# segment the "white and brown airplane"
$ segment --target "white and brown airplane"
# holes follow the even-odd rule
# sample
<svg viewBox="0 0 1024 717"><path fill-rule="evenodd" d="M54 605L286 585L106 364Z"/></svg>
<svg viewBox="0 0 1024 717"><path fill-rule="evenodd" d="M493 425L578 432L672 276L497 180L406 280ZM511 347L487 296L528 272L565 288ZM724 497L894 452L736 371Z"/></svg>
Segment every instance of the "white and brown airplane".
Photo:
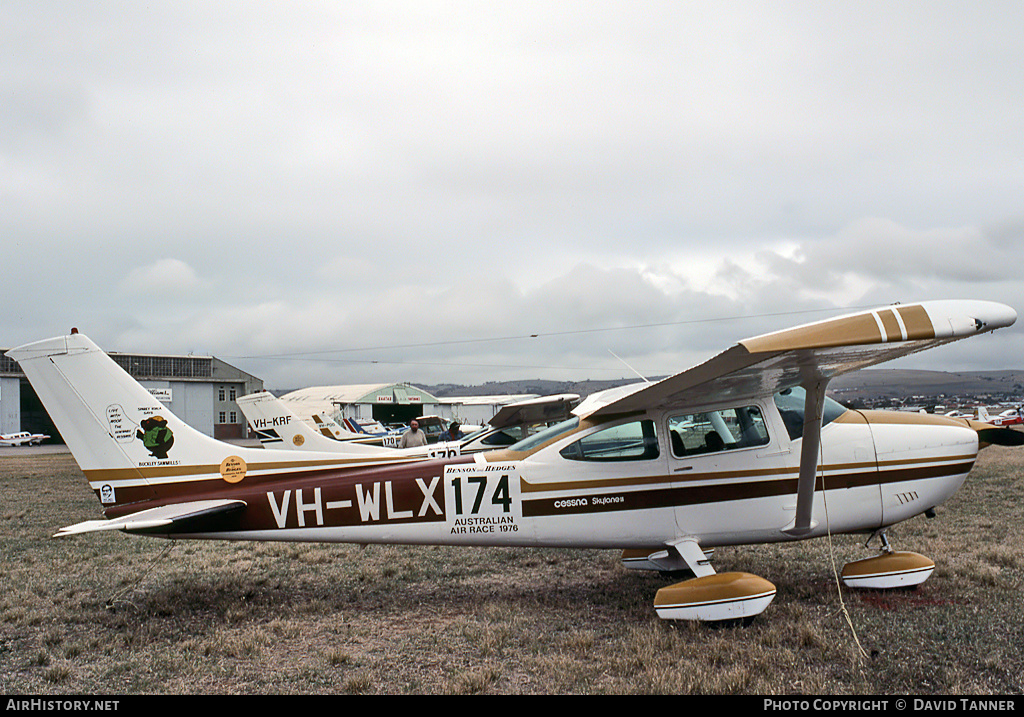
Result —
<svg viewBox="0 0 1024 717"><path fill-rule="evenodd" d="M107 530L174 538L622 549L627 565L669 572L688 568L695 577L659 590L655 598L655 612L664 619L717 620L749 618L764 611L776 593L769 580L746 573L716 573L705 553L717 546L783 542L843 533L879 534L883 548L876 556L848 564L842 574L848 585L881 588L918 584L932 574L934 562L916 553L892 551L885 537L886 527L933 510L957 491L973 466L981 445L1020 442L1021 433L971 421L930 415L848 410L825 397L826 384L837 375L1013 324L1017 314L1005 305L979 301L938 301L878 308L747 339L702 364L655 383L633 385L591 396L573 410L574 417L502 450L443 459L241 448L211 439L181 422L82 334L76 333L22 346L7 353L20 364L103 505L106 518L61 528L60 536Z"/></svg>
<svg viewBox="0 0 1024 717"><path fill-rule="evenodd" d="M265 448L346 453L361 456L377 455L388 456L417 456L435 458L450 457L507 447L549 425L569 418L580 397L576 394L559 394L523 400L508 404L499 409L484 427L457 440L443 440L420 447L403 449L383 447L378 437L376 442L362 434L339 431L332 419L318 415L312 416L314 426L299 417L282 401L267 390L238 397L237 402L248 423Z"/></svg>
<svg viewBox="0 0 1024 717"><path fill-rule="evenodd" d="M299 417L278 398L267 390L239 396L236 401L250 428L265 448L278 448L294 450L348 451L350 446L355 453L371 454L377 452L369 448L382 449L384 445L381 437L351 431L342 427L333 420L317 415L313 416L315 428Z"/></svg>

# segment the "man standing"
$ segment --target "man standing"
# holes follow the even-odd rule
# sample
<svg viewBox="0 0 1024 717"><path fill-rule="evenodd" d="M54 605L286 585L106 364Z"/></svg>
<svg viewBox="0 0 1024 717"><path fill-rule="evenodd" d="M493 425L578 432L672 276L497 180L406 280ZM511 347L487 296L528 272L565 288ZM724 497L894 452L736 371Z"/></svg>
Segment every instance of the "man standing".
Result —
<svg viewBox="0 0 1024 717"><path fill-rule="evenodd" d="M414 419L410 422L410 428L402 435L398 448L418 447L427 445L427 439L425 433L419 430L419 422Z"/></svg>
<svg viewBox="0 0 1024 717"><path fill-rule="evenodd" d="M448 431L442 434L440 440L447 441L455 441L460 440L465 437L464 433L461 430L459 422L453 422L449 427Z"/></svg>

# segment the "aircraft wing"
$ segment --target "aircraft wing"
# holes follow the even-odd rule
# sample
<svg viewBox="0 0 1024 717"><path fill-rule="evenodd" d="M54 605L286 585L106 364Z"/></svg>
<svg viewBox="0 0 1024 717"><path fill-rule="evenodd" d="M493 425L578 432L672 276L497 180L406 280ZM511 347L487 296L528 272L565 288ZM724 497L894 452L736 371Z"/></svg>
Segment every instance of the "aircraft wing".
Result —
<svg viewBox="0 0 1024 717"><path fill-rule="evenodd" d="M622 413L653 408L683 408L725 400L739 400L766 396L797 385L819 384L833 377L951 342L1011 325L1016 321L1016 312L1008 306L992 302L965 300L951 300L892 306L841 316L743 340L729 349L702 364L655 383L630 385L596 395L580 404L572 413L583 418Z"/></svg>
<svg viewBox="0 0 1024 717"><path fill-rule="evenodd" d="M238 500L221 499L184 502L141 511L114 519L89 521L62 528L52 537L61 537L96 531L119 530L134 532L159 529L174 525L174 529L165 532L181 532L181 528L189 522L242 509L247 505L244 501Z"/></svg>
<svg viewBox="0 0 1024 717"><path fill-rule="evenodd" d="M571 408L575 407L579 402L579 394L559 394L520 401L503 406L488 422L492 427L501 428L512 425L547 422L567 418Z"/></svg>

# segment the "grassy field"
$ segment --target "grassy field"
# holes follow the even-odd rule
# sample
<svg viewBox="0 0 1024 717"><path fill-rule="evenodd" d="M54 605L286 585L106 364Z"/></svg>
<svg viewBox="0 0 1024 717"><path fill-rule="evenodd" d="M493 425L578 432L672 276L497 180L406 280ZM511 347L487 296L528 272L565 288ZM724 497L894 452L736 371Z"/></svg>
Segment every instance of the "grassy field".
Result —
<svg viewBox="0 0 1024 717"><path fill-rule="evenodd" d="M767 611L745 627L665 623L656 617L651 601L666 577L624 570L612 551L423 548L239 543L172 542L113 533L54 540L50 536L61 526L101 516L100 507L69 454L0 456L0 694L451 693L1021 694L1024 681L1024 449L986 448L966 486L930 520L920 517L889 531L895 547L928 554L939 566L932 578L917 590L890 593L838 591L834 574L846 561L869 555L852 535L790 545L726 548L715 552L716 569L754 572L776 583L778 595Z"/></svg>

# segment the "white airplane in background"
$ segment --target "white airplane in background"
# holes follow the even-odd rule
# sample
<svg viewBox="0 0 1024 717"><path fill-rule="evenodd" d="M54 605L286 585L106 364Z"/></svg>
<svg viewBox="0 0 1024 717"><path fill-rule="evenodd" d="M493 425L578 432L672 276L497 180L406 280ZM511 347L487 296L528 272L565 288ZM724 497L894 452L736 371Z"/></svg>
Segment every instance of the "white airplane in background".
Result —
<svg viewBox="0 0 1024 717"><path fill-rule="evenodd" d="M368 450L357 434L347 433L353 438L337 439L338 432L330 429L322 417L315 416L314 421L324 429L317 430L295 415L284 402L265 391L242 396L236 400L250 426L256 432L264 448L283 448L295 450L336 452L357 455L419 455L433 458L448 457L507 447L552 423L564 420L570 416L570 410L578 404L580 397L575 394L561 394L520 401L502 407L490 420L487 426L456 441L442 441L421 447L404 449L379 448L379 443L374 445L374 450Z"/></svg>
<svg viewBox="0 0 1024 717"><path fill-rule="evenodd" d="M264 448L302 451L327 452L348 455L356 457L412 458L442 457L450 454L436 444L402 449L387 447L381 444L380 438L346 431L333 430L322 417L318 417L317 424L323 430L316 430L290 410L285 403L270 393L265 391L241 396L236 401L250 426L257 434ZM456 451L450 455L459 455Z"/></svg>
<svg viewBox="0 0 1024 717"><path fill-rule="evenodd" d="M9 434L0 434L0 446L15 446L39 444L43 441L50 438L50 435L40 434L34 434L27 432L18 432Z"/></svg>
<svg viewBox="0 0 1024 717"><path fill-rule="evenodd" d="M250 428L257 436L263 446L267 448L312 448L319 445L324 451L353 444L381 447L380 437L369 436L365 433L356 433L343 428L332 419L325 419L319 415L314 416L316 430L292 412L285 403L267 390L240 396L236 401Z"/></svg>
<svg viewBox="0 0 1024 717"><path fill-rule="evenodd" d="M7 355L18 361L103 505L105 517L60 529L61 536L108 530L172 538L622 549L630 562L663 571L689 569L696 576L657 591L654 608L662 619L735 620L759 615L775 597L775 586L765 578L742 572L717 573L704 554L717 546L786 542L851 532L880 537L881 549L875 556L846 564L841 575L849 586L887 588L921 583L934 571L934 562L918 553L892 551L884 532L890 525L929 513L960 489L984 444L1021 444L1022 433L968 420L910 413L848 410L825 397L831 377L1014 324L1017 313L1002 304L978 301L934 301L865 311L744 340L706 362L658 382L623 387L593 395L576 407L572 418L504 449L444 459L244 448L213 440L180 421L86 337L76 332L12 349ZM173 445L148 446L139 428L145 423L173 433Z"/></svg>
<svg viewBox="0 0 1024 717"><path fill-rule="evenodd" d="M312 418L320 424L321 432L325 427L334 430L333 426L337 426L338 430L348 433L354 433L361 436L365 439L377 441L382 445L393 448L398 446L404 429L398 428L389 428L375 420L367 420L343 419L343 426L322 414L313 414ZM335 431L337 438L341 435Z"/></svg>

